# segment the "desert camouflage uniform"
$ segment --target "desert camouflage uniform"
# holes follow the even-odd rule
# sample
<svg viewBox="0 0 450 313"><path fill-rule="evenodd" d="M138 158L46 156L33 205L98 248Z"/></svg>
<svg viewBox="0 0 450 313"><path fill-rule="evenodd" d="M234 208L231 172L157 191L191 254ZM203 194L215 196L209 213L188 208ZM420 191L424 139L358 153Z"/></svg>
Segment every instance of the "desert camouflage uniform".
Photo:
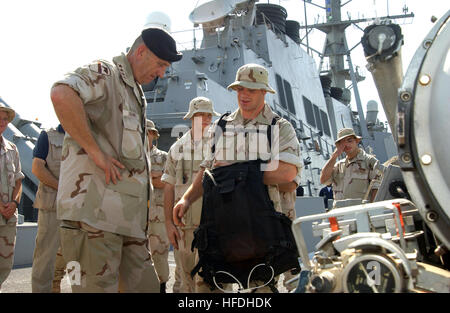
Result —
<svg viewBox="0 0 450 313"><path fill-rule="evenodd" d="M268 147L266 127L271 124L273 119L276 115L266 103L264 108L257 117L251 120L244 120L239 109L234 112L230 115L223 118L227 121L225 133L219 138L215 146L215 153L213 154L211 150L214 140L214 136L217 125L217 121L210 127L207 155L206 160L200 165L208 169L213 169L215 162L226 162L232 164L237 162L241 162L258 159L266 160L270 159L277 160L296 165L298 176L302 167L300 155L300 146L294 130L291 123L281 117L272 128L273 133L270 153ZM269 185L268 190L269 196L278 212L282 212L282 205L278 188L276 185ZM196 278L196 292L210 292L209 286L203 282L201 278ZM258 288L256 292L272 292L269 287ZM260 129L259 136L252 137L251 133L255 134L255 129ZM249 135L244 137L244 132L248 132ZM247 137L251 140L242 140ZM255 284L260 285L256 281Z"/></svg>
<svg viewBox="0 0 450 313"><path fill-rule="evenodd" d="M61 292L61 282L64 277L66 273L66 263L62 254L62 252L61 245L59 245L56 255L54 270L54 276L52 284L52 291L53 293L57 293Z"/></svg>
<svg viewBox="0 0 450 313"><path fill-rule="evenodd" d="M332 184L335 201L349 199L363 199L371 181L375 180L379 181L384 171L384 166L372 155L367 154L364 150L360 149L360 150L356 157L350 160L346 158L337 162L334 166L332 174L329 180L323 183L326 185Z"/></svg>
<svg viewBox="0 0 450 313"><path fill-rule="evenodd" d="M206 148L206 138L196 142L192 141L191 131L189 131L173 144L169 151L163 176L161 180L175 186L175 194L174 203L178 202L191 184L195 176L200 169L200 165L204 158L204 152ZM199 226L200 222L202 203L202 196L192 204L182 220L184 227L178 228L182 239L178 242L179 248L174 250L174 256L177 263L177 267L180 266L181 283L180 292L194 292L194 282L189 274L195 265L195 253L191 251L194 230Z"/></svg>
<svg viewBox="0 0 450 313"><path fill-rule="evenodd" d="M173 293L180 293L181 291L182 278L181 277L181 269L180 271L181 265L179 265L179 262L176 258L175 260L176 264L174 274L174 282L172 290Z"/></svg>
<svg viewBox="0 0 450 313"><path fill-rule="evenodd" d="M239 109L234 112L230 115L224 118L227 122L226 129L224 133L215 146L215 152L213 156L210 148L213 143L215 130L217 124L217 120L210 129L209 147L207 151L206 159L201 166L212 170L214 162L226 162L231 164L250 160L254 160L258 158L264 160L273 159L296 165L299 173L301 169L300 152L300 146L291 123L281 117L273 128L273 137L271 145L272 149L271 153L268 152L268 147L266 127L271 124L272 120L276 115L266 103L264 108L257 117L252 120L244 121ZM281 202L277 185L272 185L268 187L269 196L278 212L282 211L281 206ZM245 132L249 133L248 137L251 140L245 140ZM255 129L263 130L256 134Z"/></svg>
<svg viewBox="0 0 450 313"><path fill-rule="evenodd" d="M165 225L164 206L164 190L161 188L154 188L153 190L152 199L150 207L149 220L150 225L149 234L149 245L156 272L161 283L166 283L169 279L169 270L168 257L170 245ZM153 146L150 152L151 166L151 172L163 172L165 163L167 158L167 152L160 150L155 146Z"/></svg>
<svg viewBox="0 0 450 313"><path fill-rule="evenodd" d="M60 222L56 217L56 199L57 191L41 182L40 181L33 206L39 210L38 221L38 228L35 247L33 256L32 275L32 292L60 292L60 282L64 276L65 264L61 254L57 253L60 246L60 241L59 230ZM48 138L49 149L46 160L46 166L50 172L55 178L59 179L62 147L65 134L53 128L46 131ZM55 267L57 263L59 267Z"/></svg>
<svg viewBox="0 0 450 313"><path fill-rule="evenodd" d="M145 152L148 145L145 128L146 101L141 86L135 82L131 66L125 54L113 58L113 63L105 61L97 61L78 69L55 84L66 84L78 93L83 102L91 132L101 150L121 162L126 168L121 170L122 180L106 185L104 171L98 168L76 141L67 135L64 141L62 154L61 173L57 198L57 216L62 220L61 235L63 258L69 263L75 260L81 264L81 286L72 285L72 291L89 292L115 292L119 291L159 292L159 284L147 246L148 226L148 203L151 195L149 179L150 163ZM71 272L68 263L68 275L77 275Z"/></svg>
<svg viewBox="0 0 450 313"><path fill-rule="evenodd" d="M284 192L280 191L280 196L282 211L287 217L293 221L296 217L295 207L296 197L296 190L295 190L291 192ZM294 179L295 184L296 182L297 187L300 185L301 181L301 170L299 169L296 177Z"/></svg>
<svg viewBox="0 0 450 313"><path fill-rule="evenodd" d="M4 203L10 202L12 199L12 194L17 180L23 179L24 175L21 171L21 166L18 149L15 145L0 135L0 140L3 139L0 143L0 200ZM17 209L13 216L7 220L0 213L0 289L3 282L6 280L10 273L13 265L14 257L14 250L16 238Z"/></svg>

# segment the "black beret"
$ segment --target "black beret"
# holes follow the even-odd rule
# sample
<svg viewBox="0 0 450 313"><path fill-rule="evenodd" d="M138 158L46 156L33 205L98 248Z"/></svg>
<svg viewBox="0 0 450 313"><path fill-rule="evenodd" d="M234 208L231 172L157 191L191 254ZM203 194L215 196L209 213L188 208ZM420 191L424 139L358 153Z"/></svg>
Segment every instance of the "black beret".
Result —
<svg viewBox="0 0 450 313"><path fill-rule="evenodd" d="M158 57L163 60L170 62L175 62L181 60L182 56L182 53L178 52L176 47L176 43L172 36L167 32L161 29L157 28L147 28L142 31L142 37L144 42L148 49L154 53Z"/></svg>

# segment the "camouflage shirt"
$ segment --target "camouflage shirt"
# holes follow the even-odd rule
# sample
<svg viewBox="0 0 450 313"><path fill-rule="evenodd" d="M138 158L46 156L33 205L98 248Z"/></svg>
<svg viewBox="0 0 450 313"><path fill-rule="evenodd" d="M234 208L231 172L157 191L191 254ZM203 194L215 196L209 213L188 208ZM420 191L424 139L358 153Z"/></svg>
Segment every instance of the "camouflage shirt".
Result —
<svg viewBox="0 0 450 313"><path fill-rule="evenodd" d="M332 175L328 181L324 182L324 185L332 184L334 196L334 200L357 199L363 199L371 181L380 179L384 171L384 166L372 155L367 154L364 150L361 149L355 158L349 160L348 157L337 162L334 166Z"/></svg>
<svg viewBox="0 0 450 313"><path fill-rule="evenodd" d="M197 141L192 141L191 130L190 130L174 143L169 150L162 180L165 182L175 186L175 196L174 203L178 202L191 184L195 176L200 169L200 165L204 159L205 151L207 147L207 138ZM183 217L184 228L196 228L200 223L202 204L202 197L201 197L192 203L189 209Z"/></svg>
<svg viewBox="0 0 450 313"><path fill-rule="evenodd" d="M164 213L164 190L161 188L153 188L152 199L150 209L149 222L165 222ZM163 172L164 168L167 158L167 152L160 150L155 146L153 146L150 151L151 169L152 172Z"/></svg>
<svg viewBox="0 0 450 313"><path fill-rule="evenodd" d="M280 191L280 199L281 203L282 211L286 216L292 220L296 218L295 204L296 200L296 190L295 190L291 192L284 192ZM301 176L301 171L299 170L297 175L294 179L295 184L296 182L297 188L300 184Z"/></svg>
<svg viewBox="0 0 450 313"><path fill-rule="evenodd" d="M259 159L264 160L277 160L292 164L297 167L297 174L301 169L300 146L293 127L288 121L283 118L279 119L272 129L273 133L270 152L268 142L267 129L276 115L272 111L269 105L265 104L264 108L257 117L251 120L244 120L239 109L234 112L230 115L224 118L227 122L225 131L222 136L218 137L218 141L215 145L215 154L212 153L211 148L214 143L214 138L218 120L210 127L207 153L205 161L200 166L212 169L216 161L219 162L233 163ZM277 211L281 212L281 207L279 191L277 185L270 185L268 189L270 199L272 200Z"/></svg>
<svg viewBox="0 0 450 313"><path fill-rule="evenodd" d="M48 147L49 147L47 156L45 160L46 162L46 167L55 178L59 179L61 159L62 147L63 142L65 134L58 132L54 127L46 131L48 138ZM56 210L56 201L57 191L51 187L46 185L42 182L39 182L38 188L33 205L34 208L43 209L54 211Z"/></svg>
<svg viewBox="0 0 450 313"><path fill-rule="evenodd" d="M131 66L124 54L114 58L112 63L103 60L97 61L77 69L55 84L66 84L78 93L83 102L91 132L101 150L121 162L126 167L121 172L122 179L115 184L106 185L104 171L98 168L76 141L67 133L63 145L61 169L57 199L57 219L83 222L98 229L127 236L146 239L150 188L149 177L150 163L146 154L147 142L145 127L146 102L141 86L135 82Z"/></svg>
<svg viewBox="0 0 450 313"><path fill-rule="evenodd" d="M0 200L4 203L10 202L12 199L12 193L14 189L16 181L25 177L21 170L21 165L18 151L16 145L1 136L0 137ZM17 209L16 212L8 221L0 213L0 226L5 225L8 223L17 223Z"/></svg>

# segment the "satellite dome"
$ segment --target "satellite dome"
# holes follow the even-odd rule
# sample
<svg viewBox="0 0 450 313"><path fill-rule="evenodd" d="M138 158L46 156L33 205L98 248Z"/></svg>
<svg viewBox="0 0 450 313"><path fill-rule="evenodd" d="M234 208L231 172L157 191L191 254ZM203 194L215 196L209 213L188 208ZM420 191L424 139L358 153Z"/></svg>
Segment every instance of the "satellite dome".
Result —
<svg viewBox="0 0 450 313"><path fill-rule="evenodd" d="M171 32L171 21L168 15L162 12L156 11L149 14L146 19L145 25L144 25L143 29L152 28L152 27L157 28L161 28L167 31L167 32Z"/></svg>

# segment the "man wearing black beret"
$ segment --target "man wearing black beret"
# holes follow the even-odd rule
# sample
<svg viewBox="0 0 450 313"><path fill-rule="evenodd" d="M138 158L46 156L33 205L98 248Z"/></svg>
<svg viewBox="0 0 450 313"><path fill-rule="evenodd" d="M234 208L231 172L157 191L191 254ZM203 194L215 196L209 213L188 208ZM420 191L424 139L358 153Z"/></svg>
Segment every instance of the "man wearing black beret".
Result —
<svg viewBox="0 0 450 313"><path fill-rule="evenodd" d="M55 83L50 92L55 111L66 133L64 143L57 199L57 218L62 221L60 230L62 253L72 274L72 292L160 292L160 285L147 249L148 227L148 205L151 195L149 179L150 163L145 153L147 144L146 119L146 101L141 85L149 83L158 77L162 78L168 65L183 58L177 50L175 41L169 33L160 28L148 28L143 31L127 53L113 58L112 62L98 60L77 69Z"/></svg>
<svg viewBox="0 0 450 313"><path fill-rule="evenodd" d="M158 57L169 62L175 62L181 60L182 54L176 50L176 44L174 39L165 30L158 28L150 28L143 30L142 35L143 40L148 49L154 53Z"/></svg>

